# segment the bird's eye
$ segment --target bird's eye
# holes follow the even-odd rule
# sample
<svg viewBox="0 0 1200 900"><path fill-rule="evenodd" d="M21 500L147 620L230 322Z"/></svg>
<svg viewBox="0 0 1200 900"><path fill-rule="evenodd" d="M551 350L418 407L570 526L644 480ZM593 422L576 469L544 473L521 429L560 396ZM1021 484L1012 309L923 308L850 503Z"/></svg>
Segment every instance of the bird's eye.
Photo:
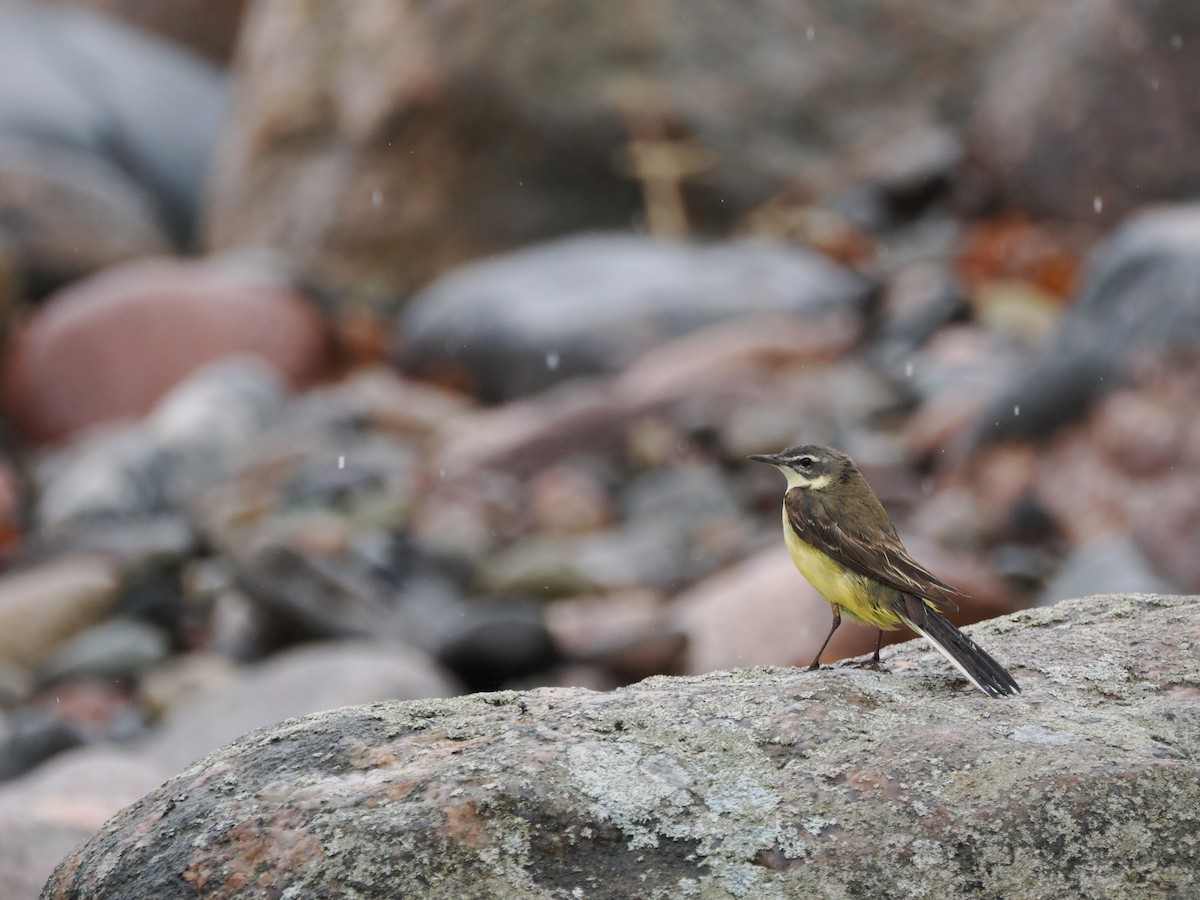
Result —
<svg viewBox="0 0 1200 900"><path fill-rule="evenodd" d="M800 458L797 462L798 466L802 468L807 469L811 467L813 463L813 459L809 456L805 456Z"/></svg>

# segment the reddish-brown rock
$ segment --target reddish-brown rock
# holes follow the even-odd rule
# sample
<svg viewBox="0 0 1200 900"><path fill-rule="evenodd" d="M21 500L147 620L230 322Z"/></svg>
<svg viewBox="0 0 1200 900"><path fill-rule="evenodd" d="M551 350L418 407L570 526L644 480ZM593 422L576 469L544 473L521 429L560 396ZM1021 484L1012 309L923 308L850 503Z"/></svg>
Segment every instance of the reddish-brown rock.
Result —
<svg viewBox="0 0 1200 900"><path fill-rule="evenodd" d="M136 263L107 271L54 295L16 337L3 378L4 410L28 440L55 441L103 421L144 415L170 388L203 364L232 354L252 354L274 365L294 387L310 383L327 371L327 333L318 312L283 277L233 260L214 259L200 262L159 260Z"/></svg>

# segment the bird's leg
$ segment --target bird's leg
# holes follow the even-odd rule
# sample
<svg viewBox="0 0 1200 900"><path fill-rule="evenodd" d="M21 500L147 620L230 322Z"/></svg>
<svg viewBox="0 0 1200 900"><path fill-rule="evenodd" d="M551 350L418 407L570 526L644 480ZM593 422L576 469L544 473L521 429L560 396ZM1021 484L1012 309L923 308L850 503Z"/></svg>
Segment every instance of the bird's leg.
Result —
<svg viewBox="0 0 1200 900"><path fill-rule="evenodd" d="M879 671L884 671L880 659L880 653L883 637L883 631L879 629L879 635L874 653L869 659L863 662L851 663L852 667Z"/></svg>
<svg viewBox="0 0 1200 900"><path fill-rule="evenodd" d="M829 632L808 669L810 672L819 669L820 659L831 639L834 633L841 624L841 616L839 607L833 606L833 619L831 628Z"/></svg>

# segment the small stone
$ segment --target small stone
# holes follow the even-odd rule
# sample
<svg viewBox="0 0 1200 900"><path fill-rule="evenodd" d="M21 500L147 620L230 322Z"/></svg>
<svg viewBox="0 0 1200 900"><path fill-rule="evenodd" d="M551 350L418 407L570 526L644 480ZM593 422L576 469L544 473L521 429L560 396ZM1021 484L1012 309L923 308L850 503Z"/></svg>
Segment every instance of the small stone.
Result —
<svg viewBox="0 0 1200 900"><path fill-rule="evenodd" d="M593 473L581 467L564 463L544 469L532 478L527 486L534 527L541 532L556 535L583 534L596 531L611 523L614 515L608 492Z"/></svg>
<svg viewBox="0 0 1200 900"><path fill-rule="evenodd" d="M44 455L39 462L36 479L42 488L36 507L36 519L42 531L57 532L72 523L100 522L113 518L135 518L148 516L164 508L168 489L165 476L167 463L163 454L138 427L115 427L95 430L61 451Z"/></svg>
<svg viewBox="0 0 1200 900"><path fill-rule="evenodd" d="M229 355L249 354L269 362L292 387L310 384L327 372L327 332L316 309L284 279L260 266L218 257L202 262L161 260L132 263L79 282L51 297L17 338L2 380L5 409L26 438L36 441L59 441L90 426L122 418L143 416L177 384L206 363ZM64 357L73 360L69 368L59 365Z"/></svg>
<svg viewBox="0 0 1200 900"><path fill-rule="evenodd" d="M833 623L829 605L794 568L783 545L763 551L704 580L674 599L672 621L687 635L688 647L684 672L696 674L734 667L761 665L809 665ZM827 662L873 651L877 634L873 629L845 625L837 631L822 659Z"/></svg>
<svg viewBox="0 0 1200 900"><path fill-rule="evenodd" d="M10 134L0 138L0 244L4 245L4 272L33 296L39 296L106 267L141 257L161 255L170 251L173 243L161 220L151 195L124 171L89 154L72 149L45 146L41 141L16 138ZM16 222L25 223L23 228L13 227ZM0 111L5 104L0 96Z"/></svg>
<svg viewBox="0 0 1200 900"><path fill-rule="evenodd" d="M0 782L18 778L51 758L71 749L87 743L87 736L81 727L61 718L35 712L21 711L10 717L0 736Z"/></svg>
<svg viewBox="0 0 1200 900"><path fill-rule="evenodd" d="M575 597L553 602L546 609L547 629L557 649L571 659L597 663L623 680L632 681L658 674L677 672L686 648L686 636L668 624L668 608L662 595L654 591L631 589L611 594Z"/></svg>
<svg viewBox="0 0 1200 900"><path fill-rule="evenodd" d="M29 569L6 573L0 580L0 659L22 666L31 666L58 644L105 618L113 608L120 585L118 574L113 565L96 557L84 556L65 556Z"/></svg>
<svg viewBox="0 0 1200 900"><path fill-rule="evenodd" d="M404 378L390 368L376 367L356 373L345 382L334 387L323 389L339 407L382 429L400 434L427 435L434 431L445 421L470 410L473 403L464 396L426 383Z"/></svg>
<svg viewBox="0 0 1200 900"><path fill-rule="evenodd" d="M952 176L963 155L963 148L957 134L952 129L929 126L904 132L885 142L865 165L864 177L881 191L892 210L901 215L910 216L917 214L939 194L947 190Z"/></svg>
<svg viewBox="0 0 1200 900"><path fill-rule="evenodd" d="M169 637L160 629L145 622L116 618L95 626L60 644L39 661L35 673L38 685L43 686L71 678L88 677L109 680L136 680L167 657L170 651Z"/></svg>
<svg viewBox="0 0 1200 900"><path fill-rule="evenodd" d="M138 685L138 700L152 719L159 719L172 713L192 700L203 695L232 689L242 676L244 667L229 657L212 653L196 652L176 657L145 674Z"/></svg>
<svg viewBox="0 0 1200 900"><path fill-rule="evenodd" d="M1048 606L1063 600L1084 597L1097 593L1165 593L1178 593L1178 588L1152 569L1146 558L1131 540L1113 537L1089 542L1077 547L1063 563L1057 574L1041 591L1035 605Z"/></svg>
<svg viewBox="0 0 1200 900"><path fill-rule="evenodd" d="M439 660L452 670L474 690L493 690L505 685L512 679L543 670L555 659L556 655L540 609L530 604L492 601L472 603L464 609L466 615L445 634L436 651Z"/></svg>
<svg viewBox="0 0 1200 900"><path fill-rule="evenodd" d="M0 843L0 895L9 898L35 898L58 861L74 846L96 832L110 816L161 784L174 771L143 755L124 748L89 747L62 754L15 781L0 785L0 832L6 836Z"/></svg>
<svg viewBox="0 0 1200 900"><path fill-rule="evenodd" d="M571 238L464 267L439 280L415 297L400 319L401 362L410 372L432 374L457 371L478 396L493 402L530 394L570 377L618 371L656 343L731 319L792 317L808 327L801 348L851 342L872 289L865 280L821 256L779 243L746 241L707 245L667 242L632 236L609 235ZM556 364L545 365L548 353Z"/></svg>
<svg viewBox="0 0 1200 900"><path fill-rule="evenodd" d="M28 698L32 689L32 680L28 672L23 668L4 660L0 660L0 711L13 708Z"/></svg>
<svg viewBox="0 0 1200 900"><path fill-rule="evenodd" d="M1180 415L1181 410L1177 404L1167 405L1147 391L1128 390L1115 392L1101 403L1092 418L1092 435L1101 451L1106 454L1114 466L1135 477L1150 477L1162 473L1179 461L1179 448L1186 423ZM1091 589L1076 596L1099 592ZM1122 588L1113 587L1113 593Z"/></svg>
<svg viewBox="0 0 1200 900"><path fill-rule="evenodd" d="M5 4L0 27L0 117L7 133L33 143L39 156L55 157L66 149L107 170L100 183L111 184L126 175L148 198L152 216L162 222L181 247L189 244L200 209L207 197L207 169L228 108L228 86L217 67L142 30L76 9L50 8L45 4ZM48 198L35 196L31 206L32 218L10 220L23 226L16 234L59 241L63 258L69 258L72 247L65 239L78 235L88 247L113 238L104 231L119 227L123 221L109 212L94 216L88 204L60 203L48 210L37 209ZM66 222L69 231L55 230L57 222Z"/></svg>
<svg viewBox="0 0 1200 900"><path fill-rule="evenodd" d="M142 748L169 771L177 770L239 736L258 727L311 712L379 700L452 696L458 688L427 654L402 645L362 641L309 643L275 655L265 662L249 668L231 684L213 683L208 690L175 706Z"/></svg>

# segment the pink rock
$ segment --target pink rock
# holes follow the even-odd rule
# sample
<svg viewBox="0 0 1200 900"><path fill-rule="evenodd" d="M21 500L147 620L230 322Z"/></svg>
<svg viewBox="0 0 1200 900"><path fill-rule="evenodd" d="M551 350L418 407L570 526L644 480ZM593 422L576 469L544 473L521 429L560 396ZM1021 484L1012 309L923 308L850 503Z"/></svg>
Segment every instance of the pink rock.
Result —
<svg viewBox="0 0 1200 900"><path fill-rule="evenodd" d="M293 386L302 387L328 372L328 335L319 314L280 276L241 261L214 259L199 262L161 259L115 267L53 295L13 341L1 388L4 411L25 437L34 441L57 441L90 426L113 419L142 416L179 381L204 364L232 354L254 354L276 367Z"/></svg>
<svg viewBox="0 0 1200 900"><path fill-rule="evenodd" d="M697 674L736 666L809 664L827 634L832 621L830 607L793 566L780 539L780 544L699 583L676 599L675 620L688 636L688 657L684 670ZM827 662L873 651L877 635L875 630L843 623L822 659Z"/></svg>
<svg viewBox="0 0 1200 900"><path fill-rule="evenodd" d="M561 463L544 469L533 476L529 483L531 513L536 527L541 532L558 535L591 533L602 529L612 521L615 514L607 490L594 473L580 466Z"/></svg>
<svg viewBox="0 0 1200 900"><path fill-rule="evenodd" d="M34 898L58 861L75 845L94 834L109 817L161 783L172 771L148 757L122 749L95 747L65 753L22 778L0 786L0 832L6 836L0 843L0 897Z"/></svg>

